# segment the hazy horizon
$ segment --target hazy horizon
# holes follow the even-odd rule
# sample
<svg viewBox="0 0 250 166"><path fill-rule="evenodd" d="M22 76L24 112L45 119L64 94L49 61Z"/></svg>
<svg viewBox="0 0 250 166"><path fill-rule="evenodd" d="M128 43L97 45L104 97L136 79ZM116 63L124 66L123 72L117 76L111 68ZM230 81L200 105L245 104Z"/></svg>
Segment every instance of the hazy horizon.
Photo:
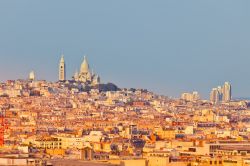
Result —
<svg viewBox="0 0 250 166"><path fill-rule="evenodd" d="M11 79L22 79L27 78L30 71L34 70L38 79L44 79L55 82L58 78L58 63L63 52L67 67L67 79L71 78L77 68L79 70L84 55L87 55L90 66L101 77L102 83L111 82L125 88L144 88L157 93L169 96L179 97L181 93L186 92L198 91L203 98L207 98L212 88L223 84L228 80L232 85L233 97L250 97L250 79L247 77L250 73L248 66L250 59L250 14L249 10L250 4L247 0L241 1L225 0L197 1L193 0L187 1L176 1L160 0L155 2L151 1L117 1L113 0L107 1L85 1L77 0L73 2L56 0L48 1L13 0L13 1L0 1L0 18L1 22L0 31L0 81Z"/></svg>

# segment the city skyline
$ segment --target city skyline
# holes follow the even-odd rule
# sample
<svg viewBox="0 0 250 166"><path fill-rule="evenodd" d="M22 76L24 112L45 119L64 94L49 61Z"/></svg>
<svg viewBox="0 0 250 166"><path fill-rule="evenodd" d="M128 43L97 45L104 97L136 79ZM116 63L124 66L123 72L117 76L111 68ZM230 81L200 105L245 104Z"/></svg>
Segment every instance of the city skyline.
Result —
<svg viewBox="0 0 250 166"><path fill-rule="evenodd" d="M78 73L77 66L74 73L69 73L67 76L67 67L66 69L67 63L64 58L65 57L64 54L61 54L61 57L58 64L57 74L55 79L51 80L47 80L48 81L53 81L51 82L60 81L74 80L78 77ZM87 55L85 54L82 59L83 59L79 73L80 74L81 74L81 70L84 68L82 67L86 68L86 64L87 65L89 73L93 74L93 76L100 80L99 76L93 73L94 71L95 70L90 71L90 67L87 60ZM7 79L10 80L27 79L31 79L32 76L33 80L34 80L36 76L37 80L46 80L46 79L39 78L39 75L37 79L36 70L31 69L28 75L27 76L27 72L25 78ZM166 94L162 94L160 95L165 95L170 97L181 98L183 94L188 93L188 90L181 92L181 94L177 94L177 96L171 96ZM207 94L202 94L204 95L199 97L202 99L206 99L211 100L211 92L209 95L209 93ZM237 97L235 98L232 97L231 90L230 91L230 98L228 101L232 99L237 99ZM136 87L120 87L123 88L134 88ZM105 83L110 83L113 81L108 81ZM155 92L154 90L148 89L150 91ZM136 88L142 89L143 89L142 87L138 87ZM226 84L230 83L226 81L225 84ZM200 92L194 91L195 93L199 93ZM3 80L3 82L6 81L8 80ZM220 86L217 88L221 88ZM216 88L212 88L212 90L214 89ZM146 87L145 89L147 89ZM239 98L241 98L240 96Z"/></svg>
<svg viewBox="0 0 250 166"><path fill-rule="evenodd" d="M33 1L29 0L2 0L0 4L0 146L0 165L67 166L206 166L250 166L250 82L249 76L250 46L250 1L218 0L201 1L189 0L174 1L168 0L146 1L117 1L113 0L97 1L76 0L72 1L54 0Z"/></svg>
<svg viewBox="0 0 250 166"><path fill-rule="evenodd" d="M87 59L87 55L83 55L83 60L80 66L80 70L76 69L74 74L69 74L69 76L66 75L67 71L67 63L64 58L64 54L61 54L61 57L58 64L58 71L57 78L54 82L56 81L63 82L71 80L72 81L81 82L85 84L88 82L91 84L96 85L100 84L100 76L97 74L95 74L94 70L90 68L90 66ZM213 99L213 98L217 98L217 94L213 94L215 90L218 91L220 97L218 97L220 101L228 102L232 99L238 99L236 98L232 98L231 86L229 82L225 82L223 86L219 86L216 88L212 88L212 90L210 93L208 98L202 98L202 96L200 96L199 92L195 91L191 93L189 93L186 91L183 92L174 98L178 98L180 97L181 99L193 101L191 100L207 99L214 102L218 99ZM35 80L37 77L34 71L35 70L31 70L27 78L18 78L21 79ZM229 92L224 92L228 90L225 90L225 86L229 86L229 87ZM123 88L135 88L133 87L120 87ZM195 95L194 99L190 96ZM224 96L220 94L225 94L228 96ZM111 81L106 82L111 84ZM189 97L185 97L183 96L188 95ZM42 79L36 79L39 80L44 80ZM190 97L193 99L190 100ZM137 89L141 89L143 88L139 88ZM212 97L212 95L216 95L214 96ZM168 96L171 97L173 96Z"/></svg>
<svg viewBox="0 0 250 166"><path fill-rule="evenodd" d="M60 1L60 5L53 1L48 7L46 3L22 1L14 3L2 1L0 6L2 25L0 32L1 36L0 43L2 47L0 51L0 80L4 81L10 79L27 78L27 73L34 69L38 79L45 79L51 81L56 81L58 72L58 62L61 53L65 54L65 59L68 63L67 68L68 75L72 75L80 64L80 61L86 53L94 69L101 75L104 82L113 82L121 87L145 88L155 92L169 96L179 97L181 93L189 91L198 91L203 98L208 98L212 87L228 81L233 85L234 89L233 97L249 97L250 91L248 87L250 80L246 77L249 73L248 62L250 57L249 42L249 32L248 13L249 2L243 1L239 3L231 1L196 2L192 1L186 2L180 6L178 2L162 1L155 3L145 2L139 13L137 12L140 4L136 3L132 6L124 2L110 2L97 6L92 2L79 2L75 4ZM131 10L130 14L126 13Z"/></svg>

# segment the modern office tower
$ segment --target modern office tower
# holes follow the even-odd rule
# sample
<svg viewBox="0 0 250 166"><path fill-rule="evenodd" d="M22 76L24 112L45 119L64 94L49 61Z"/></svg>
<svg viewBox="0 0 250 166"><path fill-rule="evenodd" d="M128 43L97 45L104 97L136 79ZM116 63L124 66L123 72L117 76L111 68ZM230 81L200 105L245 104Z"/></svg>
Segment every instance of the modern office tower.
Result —
<svg viewBox="0 0 250 166"><path fill-rule="evenodd" d="M215 104L219 102L220 100L220 94L218 88L213 88L210 94L210 101Z"/></svg>
<svg viewBox="0 0 250 166"><path fill-rule="evenodd" d="M60 60L59 67L59 81L65 81L66 77L66 67L65 62L63 54Z"/></svg>
<svg viewBox="0 0 250 166"><path fill-rule="evenodd" d="M192 93L193 101L196 101L200 99L200 96L198 92L196 91L195 91Z"/></svg>
<svg viewBox="0 0 250 166"><path fill-rule="evenodd" d="M223 94L223 90L221 86L218 86L217 88L219 95L219 101L222 101Z"/></svg>
<svg viewBox="0 0 250 166"><path fill-rule="evenodd" d="M231 101L231 86L229 82L225 82L224 86L223 87L223 102L227 102Z"/></svg>
<svg viewBox="0 0 250 166"><path fill-rule="evenodd" d="M34 81L35 79L35 75L34 71L31 71L29 75L29 80Z"/></svg>

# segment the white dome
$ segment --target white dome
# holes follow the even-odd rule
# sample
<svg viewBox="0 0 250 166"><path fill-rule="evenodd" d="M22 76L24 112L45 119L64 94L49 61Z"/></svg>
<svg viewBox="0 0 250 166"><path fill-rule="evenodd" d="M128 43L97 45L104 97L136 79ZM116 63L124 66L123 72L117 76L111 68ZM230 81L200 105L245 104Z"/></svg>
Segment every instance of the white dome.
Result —
<svg viewBox="0 0 250 166"><path fill-rule="evenodd" d="M31 80L35 80L35 75L34 71L31 71L29 75L29 79Z"/></svg>
<svg viewBox="0 0 250 166"><path fill-rule="evenodd" d="M81 65L81 67L80 72L83 73L89 73L89 66L86 56L84 56L84 59Z"/></svg>

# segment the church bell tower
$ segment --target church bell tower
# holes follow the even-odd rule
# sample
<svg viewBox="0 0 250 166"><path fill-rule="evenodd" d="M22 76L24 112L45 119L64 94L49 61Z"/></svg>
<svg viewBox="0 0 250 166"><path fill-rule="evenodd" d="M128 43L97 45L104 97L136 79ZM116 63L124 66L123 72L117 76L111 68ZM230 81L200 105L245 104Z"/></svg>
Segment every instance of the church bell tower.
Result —
<svg viewBox="0 0 250 166"><path fill-rule="evenodd" d="M66 79L66 67L64 57L64 55L62 55L59 65L59 81L65 81Z"/></svg>

